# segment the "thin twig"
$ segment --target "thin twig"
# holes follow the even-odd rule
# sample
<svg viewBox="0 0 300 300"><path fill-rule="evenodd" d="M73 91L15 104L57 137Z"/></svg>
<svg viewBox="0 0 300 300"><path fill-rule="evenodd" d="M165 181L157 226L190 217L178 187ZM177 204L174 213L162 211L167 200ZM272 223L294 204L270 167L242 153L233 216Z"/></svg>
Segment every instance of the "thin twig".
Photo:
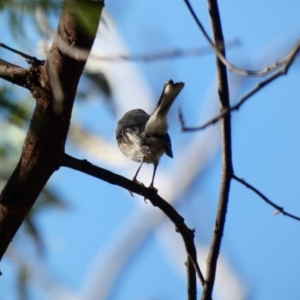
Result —
<svg viewBox="0 0 300 300"><path fill-rule="evenodd" d="M191 14L199 28L211 47L213 48L217 56L224 65L231 71L242 76L250 77L259 77L264 76L276 70L286 63L287 56L289 56L289 54L286 56L276 61L270 65L267 66L260 70L246 70L235 66L231 63L228 61L209 36L204 27L197 16L190 3L189 0L184 0Z"/></svg>
<svg viewBox="0 0 300 300"><path fill-rule="evenodd" d="M183 114L180 109L178 113L182 131L193 131L202 130L209 126L214 124L221 119L230 112L238 110L245 102L248 99L264 87L279 77L287 74L288 71L295 59L299 52L300 48L300 42L299 40L290 52L288 56L286 56L286 60L284 65L275 73L271 76L259 83L253 88L249 91L234 105L229 109L225 110L221 113L211 119L200 126L192 127L187 127L185 126Z"/></svg>
<svg viewBox="0 0 300 300"><path fill-rule="evenodd" d="M205 283L205 281L204 277L197 262L196 260L195 262L193 257L189 255L190 256L188 256L191 261L193 265L197 275L202 285L203 287Z"/></svg>
<svg viewBox="0 0 300 300"><path fill-rule="evenodd" d="M44 63L44 61L42 60L40 60L35 57L29 55L25 53L18 50L12 48L8 46L3 43L0 43L0 47L4 48L12 52L17 54L26 59L26 61L30 64L39 65L43 65Z"/></svg>
<svg viewBox="0 0 300 300"><path fill-rule="evenodd" d="M273 207L279 212L285 216L287 216L298 221L300 221L300 217L297 216L292 214L285 211L284 208L278 205L272 201L268 198L266 196L253 186L247 182L242 178L237 177L234 173L232 176L233 180L234 179L245 186L251 190L264 200L267 203Z"/></svg>
<svg viewBox="0 0 300 300"><path fill-rule="evenodd" d="M91 58L96 60L113 61L118 61L123 60L127 61L146 62L155 61L165 59L169 59L194 56L199 56L213 53L211 47L204 47L198 48L185 50L181 49L166 51L159 52L150 54L133 54L131 55L123 54L111 56L105 56L93 54L90 55ZM226 48L230 48L241 44L238 39L225 42Z"/></svg>
<svg viewBox="0 0 300 300"><path fill-rule="evenodd" d="M221 119L222 165L222 171L219 198L214 230L207 260L206 278L201 299L204 300L211 300L216 275L217 263L220 251L222 239L225 227L226 215L229 198L230 185L233 172L231 141L231 114L229 113ZM208 0L208 5L215 44L218 48L216 54L216 58L218 82L218 92L221 111L230 109L230 101L226 66L225 66L217 53L221 53L224 59L226 54L225 55L224 41L221 22L219 12L217 0Z"/></svg>
<svg viewBox="0 0 300 300"><path fill-rule="evenodd" d="M184 222L184 220L172 206L158 195L153 189L149 189L123 177L102 168L96 166L90 163L86 160L80 160L64 153L61 163L61 166L67 167L84 173L112 184L117 185L149 199L153 206L156 206L162 210L165 214L175 225L177 230L182 236L187 253L188 292L188 300L196 300L196 271L202 284L204 283L204 279L197 262L196 248L194 242L194 230L189 229Z"/></svg>

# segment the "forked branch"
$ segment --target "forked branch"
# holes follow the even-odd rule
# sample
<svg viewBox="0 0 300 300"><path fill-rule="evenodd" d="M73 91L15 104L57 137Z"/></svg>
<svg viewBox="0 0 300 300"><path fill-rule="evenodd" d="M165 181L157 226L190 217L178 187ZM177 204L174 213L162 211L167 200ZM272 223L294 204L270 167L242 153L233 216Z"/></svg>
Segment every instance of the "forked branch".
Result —
<svg viewBox="0 0 300 300"><path fill-rule="evenodd" d="M192 131L203 130L209 126L214 124L224 117L226 115L231 112L236 111L252 96L266 86L278 78L288 73L288 71L295 60L297 55L299 54L300 48L300 41L298 41L287 56L286 55L284 63L279 70L272 75L266 79L260 82L243 96L240 99L236 104L232 106L228 109L223 110L220 114L214 117L200 126L193 127L189 127L185 126L184 116L181 110L179 110L179 119L182 131Z"/></svg>
<svg viewBox="0 0 300 300"><path fill-rule="evenodd" d="M276 70L282 66L283 65L284 65L287 58L287 56L284 57L267 66L260 70L247 70L237 67L228 61L222 52L219 48L217 44L213 42L209 35L200 21L190 3L189 0L184 0L194 20L202 33L209 44L214 50L216 55L223 64L231 71L242 76L251 77L261 77L266 75ZM222 46L222 47L226 47L224 45L224 40Z"/></svg>
<svg viewBox="0 0 300 300"><path fill-rule="evenodd" d="M194 230L189 229L184 222L184 220L172 206L162 198L152 189L147 188L112 172L101 168L90 163L86 160L79 160L69 155L65 154L61 162L61 165L84 173L107 182L114 185L117 185L142 196L150 201L153 206L157 206L174 224L177 230L182 236L185 246L187 254L187 259L186 266L187 264L188 287L188 300L196 299L196 272L203 286L204 283L204 278L200 270L197 260L196 248L194 242Z"/></svg>

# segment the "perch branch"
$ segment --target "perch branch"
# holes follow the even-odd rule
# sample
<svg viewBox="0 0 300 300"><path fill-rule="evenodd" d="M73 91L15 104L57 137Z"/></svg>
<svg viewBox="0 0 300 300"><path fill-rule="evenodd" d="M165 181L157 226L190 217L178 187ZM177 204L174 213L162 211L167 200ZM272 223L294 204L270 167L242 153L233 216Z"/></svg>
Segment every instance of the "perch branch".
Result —
<svg viewBox="0 0 300 300"><path fill-rule="evenodd" d="M185 224L183 219L171 205L162 198L152 189L147 188L112 172L96 166L90 163L86 160L79 160L65 153L61 162L61 166L67 167L81 172L102 180L108 183L122 187L146 198L155 206L162 210L165 214L175 225L176 229L182 236L185 246L187 254L188 291L188 299L196 299L196 278L195 273L197 272L199 278L202 284L204 284L204 279L197 262L196 248L194 242L194 230L189 229Z"/></svg>

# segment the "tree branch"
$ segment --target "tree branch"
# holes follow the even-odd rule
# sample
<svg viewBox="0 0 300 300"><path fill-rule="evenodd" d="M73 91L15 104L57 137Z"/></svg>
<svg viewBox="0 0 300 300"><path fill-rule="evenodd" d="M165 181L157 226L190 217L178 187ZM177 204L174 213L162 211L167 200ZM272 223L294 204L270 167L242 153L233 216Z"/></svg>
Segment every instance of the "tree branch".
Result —
<svg viewBox="0 0 300 300"><path fill-rule="evenodd" d="M2 258L9 244L46 183L54 171L59 168L61 156L64 152L64 147L70 122L72 108L78 83L86 61L73 59L59 49L56 38L53 43L44 66L34 64L30 70L30 82L24 84L31 92L36 101L36 106L24 144L22 153L19 162L0 195L0 259ZM77 47L90 51L96 34L104 1L85 1L65 0L56 36L60 37L70 48ZM53 91L56 87L50 80L49 74L52 70L56 71L63 93L62 109L58 114L54 109L55 100ZM83 27L84 23L82 19L89 20L90 27L88 31ZM27 71L10 66L17 72L24 73L21 77L26 77Z"/></svg>
<svg viewBox="0 0 300 300"><path fill-rule="evenodd" d="M284 65L278 71L268 78L259 83L242 97L237 103L227 110L223 110L223 112L200 126L194 127L186 127L185 124L183 114L181 110L178 111L179 119L182 131L195 131L204 129L209 126L216 123L218 121L230 112L237 110L245 103L245 101L255 94L257 92L279 77L287 74L288 71L294 61L296 57L299 53L300 47L300 42L299 40L286 57L286 60Z"/></svg>
<svg viewBox="0 0 300 300"><path fill-rule="evenodd" d="M153 189L145 187L114 173L94 165L85 160L80 160L66 154L62 157L61 165L81 172L109 183L115 185L122 187L146 198L155 206L162 210L167 217L175 224L176 229L182 236L185 246L187 254L188 291L188 300L196 299L196 285L195 272L196 270L201 283L204 284L204 279L197 262L196 248L194 242L194 230L189 229L185 224L183 219L173 207L156 193Z"/></svg>
<svg viewBox="0 0 300 300"><path fill-rule="evenodd" d="M111 56L108 56L92 54L90 57L96 60L113 61L118 61L123 60L125 61L144 62L146 63L159 60L179 58L195 56L203 56L208 54L212 54L213 52L209 46L204 47L191 49L178 49L166 51L158 52L150 54L132 54L134 55L123 54ZM240 44L239 40L235 39L236 40L231 40L225 43L227 49L236 46Z"/></svg>
<svg viewBox="0 0 300 300"><path fill-rule="evenodd" d="M218 48L218 47L212 40L209 36L204 27L197 16L190 3L189 0L184 0L191 14L197 25L209 44L214 50L216 55L223 64L231 71L242 76L244 76L259 77L264 76L276 70L281 67L285 63L286 59L286 56L276 61L272 64L267 66L260 70L246 70L235 66L227 60L223 53ZM224 41L223 44L224 46Z"/></svg>
<svg viewBox="0 0 300 300"><path fill-rule="evenodd" d="M14 84L16 84L22 87L28 88L28 83L30 72L29 70L23 68L10 63L0 59L0 78L1 78Z"/></svg>
<svg viewBox="0 0 300 300"><path fill-rule="evenodd" d="M17 54L26 59L27 62L31 64L38 65L43 65L44 63L44 61L40 60L35 57L29 55L25 53L12 48L8 46L3 43L0 43L0 47L4 48L12 52Z"/></svg>
<svg viewBox="0 0 300 300"><path fill-rule="evenodd" d="M234 173L232 176L233 180L234 179L245 186L249 189L251 190L264 200L267 203L273 207L277 210L276 214L279 212L285 216L287 216L293 219L300 221L300 217L297 216L292 214L285 211L283 207L280 206L273 202L257 189L253 186L247 182L242 178L237 177Z"/></svg>
<svg viewBox="0 0 300 300"><path fill-rule="evenodd" d="M233 172L231 142L231 115L229 113L223 117L221 121L222 143L222 173L220 191L218 207L212 241L207 260L207 266L206 279L201 300L211 300L216 273L217 262L224 230L227 207L229 199L229 195L231 179ZM218 82L218 89L221 112L230 108L230 104L227 75L227 71L225 66L217 54L216 58ZM219 12L218 5L216 0L208 0L208 4L215 43L215 45L224 58L225 56L224 40L223 36Z"/></svg>

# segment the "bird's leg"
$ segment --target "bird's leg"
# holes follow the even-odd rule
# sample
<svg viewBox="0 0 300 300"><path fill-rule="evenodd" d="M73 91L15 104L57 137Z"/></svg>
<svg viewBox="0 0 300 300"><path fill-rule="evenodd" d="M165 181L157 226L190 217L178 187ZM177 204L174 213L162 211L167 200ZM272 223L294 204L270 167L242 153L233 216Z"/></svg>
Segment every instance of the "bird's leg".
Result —
<svg viewBox="0 0 300 300"><path fill-rule="evenodd" d="M157 162L154 162L154 169L151 183L149 187L149 188L153 189L157 194L158 190L154 187L154 180L156 172L156 171L159 161L155 161Z"/></svg>
<svg viewBox="0 0 300 300"><path fill-rule="evenodd" d="M135 176L133 177L132 181L137 183L141 185L142 186L143 186L145 185L141 182L140 182L136 179L139 172L144 162L144 156L142 160L142 161L139 167L136 172ZM129 192L132 197L133 197L133 194L130 190Z"/></svg>
<svg viewBox="0 0 300 300"><path fill-rule="evenodd" d="M133 177L132 181L137 183L143 186L144 186L143 183L140 182L136 179L139 172L144 162L144 157L138 169L137 170L137 171L134 177Z"/></svg>

